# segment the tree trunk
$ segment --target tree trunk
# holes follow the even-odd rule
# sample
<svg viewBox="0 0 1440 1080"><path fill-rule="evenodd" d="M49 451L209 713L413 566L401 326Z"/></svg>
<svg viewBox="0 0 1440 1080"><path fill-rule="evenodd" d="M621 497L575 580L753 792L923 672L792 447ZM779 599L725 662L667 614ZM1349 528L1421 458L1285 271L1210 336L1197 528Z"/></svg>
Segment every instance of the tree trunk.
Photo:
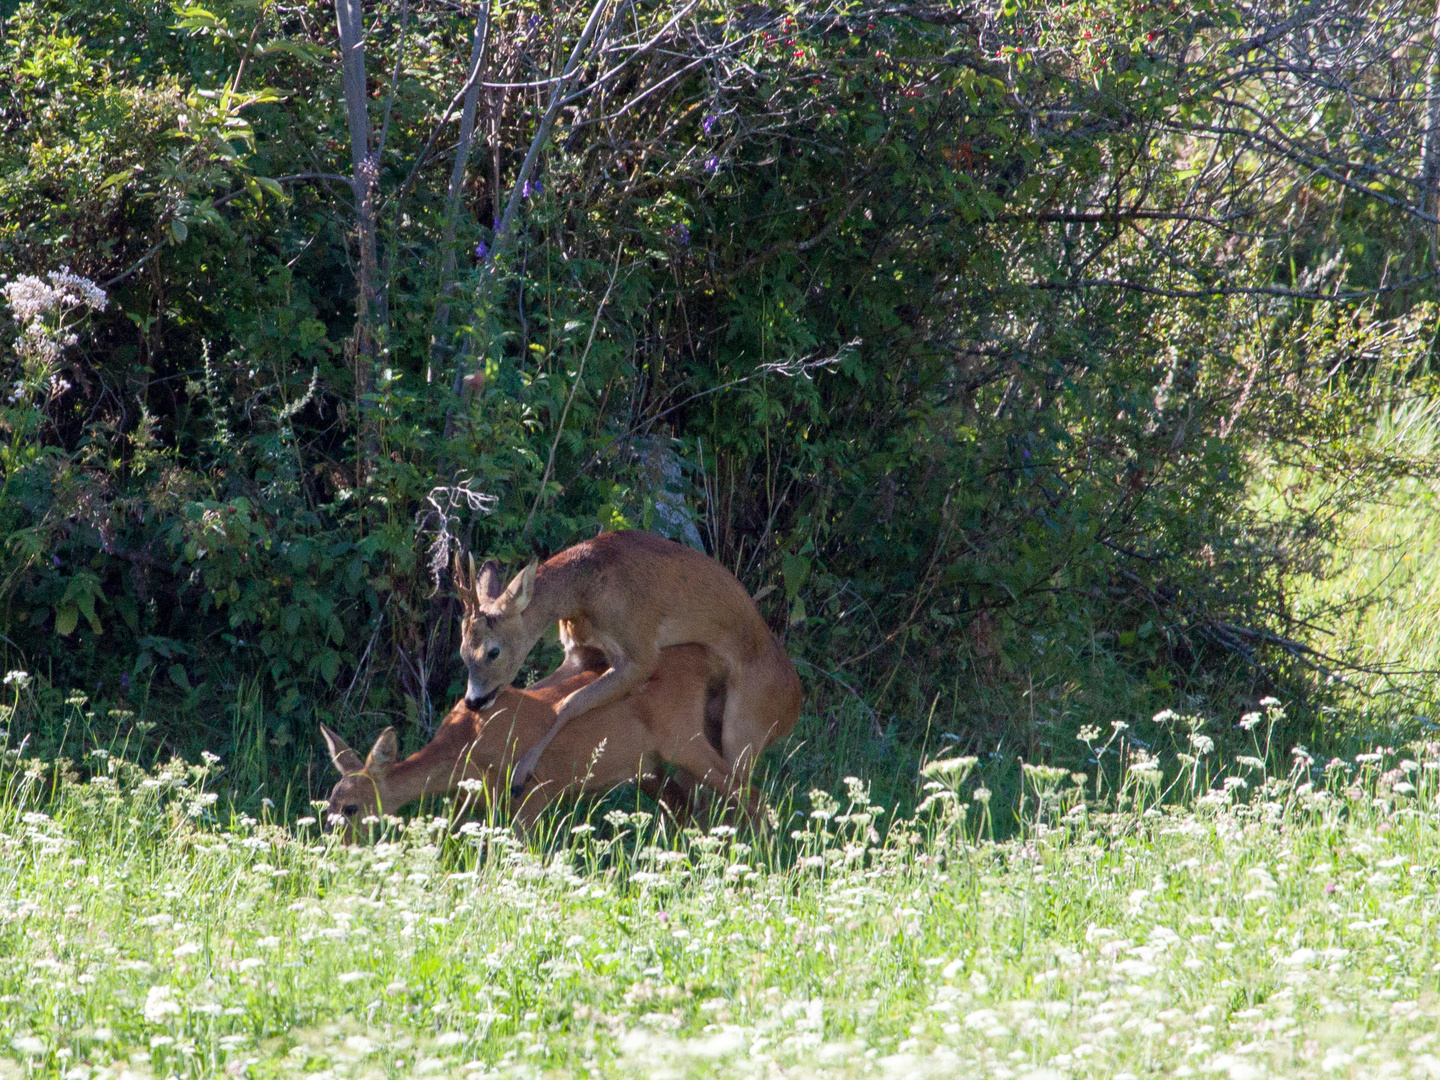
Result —
<svg viewBox="0 0 1440 1080"><path fill-rule="evenodd" d="M1440 183L1440 2L1437 7L1432 29L1432 43L1426 82L1426 95L1427 101L1426 124L1423 142L1419 200L1419 209L1424 214L1437 215L1437 187Z"/></svg>
<svg viewBox="0 0 1440 1080"><path fill-rule="evenodd" d="M610 0L597 1L560 77L553 86L548 107L514 182L507 206L495 230L492 249L489 255L489 272L482 274L477 290L477 300L483 300L494 280L496 264L510 244L514 222L527 183L541 151L548 140L556 117L598 25L602 11ZM452 391L457 398L465 388L466 370L470 362L475 340L474 334L468 336L456 369ZM444 435L448 441L454 434L454 405L447 412Z"/></svg>
<svg viewBox="0 0 1440 1080"><path fill-rule="evenodd" d="M364 25L361 0L336 0L337 27L341 46L342 73L352 157L352 188L355 206L359 248L359 268L355 362L355 383L362 461L373 462L379 448L373 405L367 398L374 393L378 329L384 322L384 301L377 291L378 273L375 208L380 164L371 153L363 38Z"/></svg>
<svg viewBox="0 0 1440 1080"><path fill-rule="evenodd" d="M446 340L449 322L450 301L454 290L457 258L455 242L461 195L474 132L478 98L481 87L480 73L484 63L491 0L487 0L476 24L468 73L469 88L464 99L458 145L448 187L442 245L442 261L438 304L433 321L426 380L429 384L444 367L445 358L453 351Z"/></svg>

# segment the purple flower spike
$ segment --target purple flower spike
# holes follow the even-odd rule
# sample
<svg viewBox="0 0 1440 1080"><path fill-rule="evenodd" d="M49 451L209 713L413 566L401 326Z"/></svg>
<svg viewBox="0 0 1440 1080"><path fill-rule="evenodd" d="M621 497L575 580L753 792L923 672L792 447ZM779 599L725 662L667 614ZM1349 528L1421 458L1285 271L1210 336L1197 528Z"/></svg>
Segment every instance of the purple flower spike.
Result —
<svg viewBox="0 0 1440 1080"><path fill-rule="evenodd" d="M705 161L705 169L709 172L714 172L718 170L719 164L718 157L713 156Z"/></svg>
<svg viewBox="0 0 1440 1080"><path fill-rule="evenodd" d="M522 188L522 198L529 200L532 194L532 184L527 179Z"/></svg>
<svg viewBox="0 0 1440 1080"><path fill-rule="evenodd" d="M703 130L706 135L710 134L714 125L719 117L713 114L709 114L705 116L702 124Z"/></svg>
<svg viewBox="0 0 1440 1080"><path fill-rule="evenodd" d="M488 248L485 242L481 241L475 246L475 255L477 259L483 262L486 258L488 254Z"/></svg>

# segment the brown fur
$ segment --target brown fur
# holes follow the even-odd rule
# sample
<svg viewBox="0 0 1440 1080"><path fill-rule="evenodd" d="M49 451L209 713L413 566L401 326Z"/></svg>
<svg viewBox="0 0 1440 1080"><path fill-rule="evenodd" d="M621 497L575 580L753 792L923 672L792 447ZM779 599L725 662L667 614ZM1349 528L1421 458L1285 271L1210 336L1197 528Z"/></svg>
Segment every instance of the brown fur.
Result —
<svg viewBox="0 0 1440 1080"><path fill-rule="evenodd" d="M577 687L560 700L553 727L516 766L516 781L523 781L530 765L567 723L587 711L614 702L641 685L654 671L661 648L693 643L707 647L724 688L724 708L718 727L719 752L738 774L752 768L761 749L792 731L801 707L801 686L790 660L767 627L753 600L737 579L709 556L643 531L605 533L563 551L538 567L533 563L501 590L498 564L490 562L469 580L457 563L457 588L465 606L461 650L470 678L467 697L473 705L483 703L514 678L532 647L550 626L558 622L567 660L540 687L558 686L583 668L582 648L599 649L611 666L598 678Z"/></svg>
<svg viewBox="0 0 1440 1080"><path fill-rule="evenodd" d="M703 647L690 645L665 649L653 677L621 701L590 711L561 733L538 761L532 784L515 812L521 827L529 827L544 807L566 791L605 790L638 778L648 792L673 804L689 801L694 780L726 798L738 798L743 812L754 821L760 805L757 794L706 738L707 715L716 685L712 659ZM342 778L330 795L328 815L340 815L353 837L356 824L372 813L392 813L418 797L454 791L464 778L482 781L489 797L503 803L508 794L507 775L518 753L536 744L552 725L560 700L597 678L606 665L602 655L580 653L588 668L541 689L506 688L489 708L477 711L462 701L454 706L429 744L405 760L395 762L395 731L387 727L364 762L330 728L320 728ZM662 760L685 772L679 781L662 781L658 767Z"/></svg>

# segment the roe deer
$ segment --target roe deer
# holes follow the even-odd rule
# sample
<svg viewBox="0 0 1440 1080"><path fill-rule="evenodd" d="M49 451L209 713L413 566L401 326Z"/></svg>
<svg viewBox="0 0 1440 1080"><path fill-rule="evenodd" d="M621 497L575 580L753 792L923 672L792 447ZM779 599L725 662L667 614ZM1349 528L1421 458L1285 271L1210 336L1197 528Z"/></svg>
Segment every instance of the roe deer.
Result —
<svg viewBox="0 0 1440 1080"><path fill-rule="evenodd" d="M460 653L468 670L467 703L481 708L515 677L529 653L551 624L558 623L566 661L536 687L558 686L581 668L581 648L592 647L602 651L610 666L601 676L568 692L559 702L552 728L516 763L513 781L517 795L538 758L568 722L591 709L616 701L642 684L655 669L661 648L696 643L709 649L724 680L725 700L719 747L726 762L741 776L752 767L762 748L793 730L801 705L801 684L782 646L770 632L753 599L730 572L704 554L644 531L605 532L563 551L539 566L533 561L502 590L499 564L490 559L468 582L458 559L455 568L456 586L464 607Z"/></svg>
<svg viewBox="0 0 1440 1080"><path fill-rule="evenodd" d="M744 816L756 822L760 803L748 780L724 761L706 734L718 730L724 684L705 648L692 645L663 649L654 674L628 697L586 713L559 735L540 760L515 818L527 829L545 806L565 791L606 789L639 778L643 789L656 798L688 800L695 780L727 799L737 797ZM579 649L575 659L584 669L542 689L505 687L488 707L478 710L462 700L448 714L430 743L404 761L397 761L398 741L393 727L382 731L365 762L330 728L320 725L332 760L343 776L330 795L327 820L339 817L352 840L356 824L372 813L395 811L418 797L454 791L463 779L481 781L491 798L508 794L504 781L518 751L534 745L549 729L560 703L576 690L597 680L608 665L599 651ZM677 780L661 781L658 769L661 759L685 772Z"/></svg>

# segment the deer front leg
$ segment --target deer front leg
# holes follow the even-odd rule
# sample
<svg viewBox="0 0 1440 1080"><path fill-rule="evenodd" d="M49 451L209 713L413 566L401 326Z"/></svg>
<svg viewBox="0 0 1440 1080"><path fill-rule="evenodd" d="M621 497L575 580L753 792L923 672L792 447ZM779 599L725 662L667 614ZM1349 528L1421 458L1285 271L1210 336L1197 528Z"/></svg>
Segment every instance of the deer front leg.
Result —
<svg viewBox="0 0 1440 1080"><path fill-rule="evenodd" d="M512 795L519 795L545 749L570 720L593 709L616 701L644 683L653 672L659 651L652 649L647 662L641 663L615 650L606 650L612 661L612 667L593 682L569 695L560 703L554 723L541 740L516 762L512 776Z"/></svg>

